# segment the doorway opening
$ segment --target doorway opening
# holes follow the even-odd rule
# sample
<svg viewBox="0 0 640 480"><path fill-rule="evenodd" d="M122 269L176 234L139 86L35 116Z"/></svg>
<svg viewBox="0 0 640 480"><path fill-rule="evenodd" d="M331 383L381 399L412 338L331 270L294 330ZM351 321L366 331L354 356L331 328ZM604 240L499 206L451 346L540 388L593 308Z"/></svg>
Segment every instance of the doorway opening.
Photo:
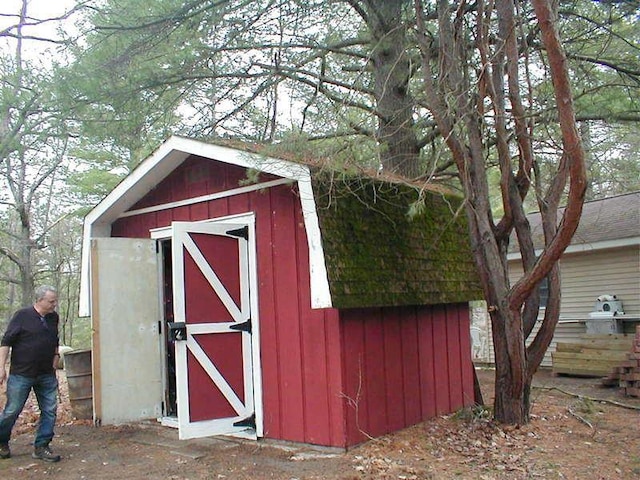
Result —
<svg viewBox="0 0 640 480"><path fill-rule="evenodd" d="M163 369L165 390L164 395L164 416L176 418L178 413L177 406L176 366L175 347L175 342L171 339L169 333L169 323L173 321L174 316L173 305L173 290L172 243L170 239L160 240L161 264L162 297L163 319L164 324L162 330L163 351L165 352Z"/></svg>

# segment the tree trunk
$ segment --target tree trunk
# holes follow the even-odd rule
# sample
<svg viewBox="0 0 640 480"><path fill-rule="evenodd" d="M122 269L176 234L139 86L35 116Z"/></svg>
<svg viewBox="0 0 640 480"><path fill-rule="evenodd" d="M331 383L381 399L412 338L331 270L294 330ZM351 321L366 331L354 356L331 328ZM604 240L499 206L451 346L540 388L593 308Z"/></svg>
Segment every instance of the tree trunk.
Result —
<svg viewBox="0 0 640 480"><path fill-rule="evenodd" d="M463 28L464 9L446 0L437 1L438 43L433 45L426 24L426 12L421 0L415 0L422 61L426 101L456 164L465 195L472 250L491 317L496 369L494 418L499 422L518 425L529 422L531 381L551 340L559 316L560 280L557 262L571 240L579 221L586 185L584 156L576 126L566 62L558 36L556 22L549 0L533 0L552 74L563 146L557 170L545 195L536 171L532 130L520 90L527 82L520 78L518 39L520 28L514 1L476 2L477 35L471 43ZM495 137L504 215L498 223L494 222L488 184L486 156L492 136ZM537 256L522 201L530 191L531 179L535 179L544 230L544 250ZM549 279L550 301L543 323L528 348L525 342L537 318L539 298L538 286L545 277ZM514 285L510 283L507 250L514 231L518 241L524 274ZM474 47L485 68L479 74L470 70ZM558 202L567 188L566 205L561 222L557 222ZM491 125L485 122L489 110L494 121ZM492 33L497 19L497 35Z"/></svg>
<svg viewBox="0 0 640 480"><path fill-rule="evenodd" d="M378 114L378 128L376 136L380 146L380 159L384 169L413 179L422 173L419 162L419 148L414 126L413 116L415 101L411 96L408 87L411 74L409 59L407 53L407 43L403 19L403 7L409 3L401 0L376 0L366 3L369 7L367 20L372 37L372 56L376 110Z"/></svg>
<svg viewBox="0 0 640 480"><path fill-rule="evenodd" d="M527 378L527 371L524 350L524 338L523 331L519 324L519 320L500 310L490 312L494 345L496 370L495 381L495 397L494 410L496 420L502 423L520 425L528 423L529 417L531 378ZM513 349L519 350L516 357L523 360L515 363L508 353Z"/></svg>
<svg viewBox="0 0 640 480"><path fill-rule="evenodd" d="M21 298L21 305L24 307L32 304L34 300L35 290L32 255L32 247L31 230L29 224L24 219L21 226L20 237L18 240L21 244L18 246L20 261L19 268L20 272Z"/></svg>

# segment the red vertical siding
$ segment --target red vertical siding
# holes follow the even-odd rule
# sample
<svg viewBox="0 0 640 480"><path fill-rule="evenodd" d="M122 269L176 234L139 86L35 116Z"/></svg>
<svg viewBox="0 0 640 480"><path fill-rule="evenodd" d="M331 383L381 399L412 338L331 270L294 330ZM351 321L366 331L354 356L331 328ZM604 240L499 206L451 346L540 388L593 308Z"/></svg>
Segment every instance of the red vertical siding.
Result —
<svg viewBox="0 0 640 480"><path fill-rule="evenodd" d="M369 388L365 387L364 382L368 375L364 370L366 363L364 358L365 346L364 326L366 318L359 318L360 310L349 311L348 320L345 313L341 311L341 328L342 350L344 361L341 365L344 384L343 393L346 405L346 437L341 445L346 446L360 441L364 441L369 433L364 431L362 425L368 429L369 424L368 413L368 399L372 397L369 393Z"/></svg>
<svg viewBox="0 0 640 480"><path fill-rule="evenodd" d="M155 214L156 224L159 226L165 226L170 224L172 220L173 214L171 210L164 210L160 211Z"/></svg>
<svg viewBox="0 0 640 480"><path fill-rule="evenodd" d="M303 218L300 209L296 207L295 214L298 275L297 281L298 289L298 304L301 340L304 432L304 442L313 444L332 445L338 435L334 433L340 424L333 425L331 420L332 414L336 409L333 403L340 404L337 389L331 389L331 383L334 377L330 374L329 351L329 343L339 344L339 337L337 335L338 315L329 309L315 310L310 309L311 302L310 285L309 254L306 244L307 240Z"/></svg>
<svg viewBox="0 0 640 480"><path fill-rule="evenodd" d="M189 218L194 221L205 220L209 218L208 206L207 203L198 203L189 206Z"/></svg>
<svg viewBox="0 0 640 480"><path fill-rule="evenodd" d="M273 226L272 237L273 273L277 287L274 292L276 311L275 327L279 343L275 346L278 357L280 403L285 414L280 420L281 438L297 441L304 441L304 427L301 335L299 318L300 314L299 310L297 265L295 240L294 197L287 189L272 189L272 222ZM287 212L287 215L279 215L278 212ZM270 349L275 347L270 345L264 347Z"/></svg>
<svg viewBox="0 0 640 480"><path fill-rule="evenodd" d="M343 359L344 353L341 335L339 311L334 309L324 309L325 325L325 342L326 348L325 352L327 368L327 399L329 410L329 435L330 441L326 445L339 446L346 446L347 432L347 428L346 405L343 375Z"/></svg>
<svg viewBox="0 0 640 480"><path fill-rule="evenodd" d="M124 236L132 238L149 238L149 229L157 227L156 214L152 213L148 214L140 215L119 220L112 225L112 236Z"/></svg>
<svg viewBox="0 0 640 480"><path fill-rule="evenodd" d="M421 403L422 419L435 417L436 413L436 403L435 372L436 368L434 350L434 321L418 321L418 317L416 320L417 325L419 346L418 347L419 369L421 381L425 387L420 389L421 397Z"/></svg>
<svg viewBox="0 0 640 480"><path fill-rule="evenodd" d="M444 414L450 412L450 390L448 352L448 345L450 340L447 335L447 324L446 311L444 306L436 306L433 310L432 323L433 321L433 345L434 367L434 383L433 387L435 391L435 411L437 415Z"/></svg>
<svg viewBox="0 0 640 480"><path fill-rule="evenodd" d="M265 415L265 437L325 445L343 445L344 439L342 401L339 394L342 383L340 372L340 343L337 312L331 309L311 310L309 261L306 236L298 198L287 185L271 189L268 193L252 192L250 208L257 214L258 263L263 385L263 403ZM237 206L235 198L232 203Z"/></svg>
<svg viewBox="0 0 640 480"><path fill-rule="evenodd" d="M172 216L172 221L190 221L195 220L190 217L190 206L183 206L181 207L174 208L171 210ZM158 226L164 226L163 224ZM170 225L170 223L166 226Z"/></svg>
<svg viewBox="0 0 640 480"><path fill-rule="evenodd" d="M387 407L385 357L384 324L380 312L368 319L366 317L368 311L360 311L358 319L367 323L369 328L364 328L365 349L362 356L363 362L358 365L359 373L362 377L361 382L363 391L366 392L366 397L362 396L362 392L359 392L359 400L366 399L363 403L363 413L367 423L366 433L375 437L386 433L386 425L388 424Z"/></svg>
<svg viewBox="0 0 640 480"><path fill-rule="evenodd" d="M448 305L445 309L445 321L448 341L447 348L448 379L449 391L449 403L448 408L454 410L460 409L464 405L463 400L462 367L462 359L460 345L460 327L459 329L460 318L459 311Z"/></svg>
<svg viewBox="0 0 640 480"><path fill-rule="evenodd" d="M461 337L469 336L468 308L466 304L448 306L346 310L341 312L344 353L344 389L350 401L347 411L347 446L362 442L369 436L376 436L403 428L439 414L450 413L472 402L464 402L465 391L473 391L473 377L464 372L472 373L470 351L461 347ZM450 372L456 372L451 379Z"/></svg>
<svg viewBox="0 0 640 480"><path fill-rule="evenodd" d="M474 386L474 367L471 358L470 317L469 312L459 308L458 313L458 333L461 363L460 365L461 371L461 378L463 406L470 406L475 403Z"/></svg>
<svg viewBox="0 0 640 480"><path fill-rule="evenodd" d="M387 420L386 429L391 431L401 429L407 425L405 414L404 394L404 376L405 362L397 361L410 353L403 350L402 339L402 331L406 324L414 324L414 316L410 317L407 322L403 322L401 315L402 309L383 309L382 313L383 331L385 375L385 384ZM411 361L406 363L415 364L415 356Z"/></svg>
<svg viewBox="0 0 640 480"><path fill-rule="evenodd" d="M246 170L243 168L210 160L205 158L191 156L186 160L133 206L132 210L170 202L178 201L218 192L222 192L239 187L242 180L246 178ZM267 180L275 178L265 174L261 175Z"/></svg>
<svg viewBox="0 0 640 480"><path fill-rule="evenodd" d="M400 389L402 392L416 392L415 386L419 384L421 380L420 367L420 352L426 350L426 346L421 346L418 334L418 323L416 318L414 309L405 307L400 309L399 315L405 319L412 319L401 322L401 354L417 360L410 362L405 362L403 368L403 384ZM417 423L422 419L421 408L422 398L425 394L419 388L415 394L403 395L405 415L405 424L410 425Z"/></svg>

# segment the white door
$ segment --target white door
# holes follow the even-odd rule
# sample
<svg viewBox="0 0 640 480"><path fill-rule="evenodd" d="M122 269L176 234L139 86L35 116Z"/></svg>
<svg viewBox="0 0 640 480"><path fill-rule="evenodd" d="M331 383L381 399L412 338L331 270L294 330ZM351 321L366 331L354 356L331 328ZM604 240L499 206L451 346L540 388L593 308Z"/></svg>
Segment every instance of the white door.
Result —
<svg viewBox="0 0 640 480"><path fill-rule="evenodd" d="M168 334L175 339L177 398L179 436L183 439L222 434L232 434L254 439L260 432L261 415L256 410L255 398L259 387L259 369L258 360L255 248L253 241L253 222L173 222L172 249L174 305L174 321Z"/></svg>
<svg viewBox="0 0 640 480"><path fill-rule="evenodd" d="M163 390L160 345L160 304L157 263L156 241L147 239L111 238L99 238L91 240L91 293L93 388L94 420L103 424L115 424L159 417L162 413Z"/></svg>

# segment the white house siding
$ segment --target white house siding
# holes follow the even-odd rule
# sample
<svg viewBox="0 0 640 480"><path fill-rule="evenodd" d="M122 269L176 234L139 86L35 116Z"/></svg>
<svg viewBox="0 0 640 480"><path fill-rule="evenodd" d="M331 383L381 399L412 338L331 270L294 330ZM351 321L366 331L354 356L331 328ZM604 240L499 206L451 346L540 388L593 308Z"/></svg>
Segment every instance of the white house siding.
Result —
<svg viewBox="0 0 640 480"><path fill-rule="evenodd" d="M587 317L592 310L598 296L604 294L615 294L622 303L626 316L640 316L640 245L634 245L624 248L574 253L563 256L561 263L562 294L561 317Z"/></svg>
<svg viewBox="0 0 640 480"><path fill-rule="evenodd" d="M603 294L615 294L623 303L625 317L640 319L640 245L632 245L625 247L613 249L584 251L566 254L562 258L560 263L562 287L562 294L560 319L553 339L541 365L545 367L551 367L551 352L555 351L556 343L577 341L586 330L585 323L594 307L597 297ZM491 327L488 315L483 319L480 312L474 312L475 324L484 327L482 335L485 340L481 355L475 355L474 360L479 363L493 364L495 360L491 332ZM513 285L520 277L523 271L518 260L510 262L510 280ZM632 331L633 326L629 323L624 331ZM539 326L539 322L529 338L532 339ZM544 310L541 310L539 318L544 315Z"/></svg>

